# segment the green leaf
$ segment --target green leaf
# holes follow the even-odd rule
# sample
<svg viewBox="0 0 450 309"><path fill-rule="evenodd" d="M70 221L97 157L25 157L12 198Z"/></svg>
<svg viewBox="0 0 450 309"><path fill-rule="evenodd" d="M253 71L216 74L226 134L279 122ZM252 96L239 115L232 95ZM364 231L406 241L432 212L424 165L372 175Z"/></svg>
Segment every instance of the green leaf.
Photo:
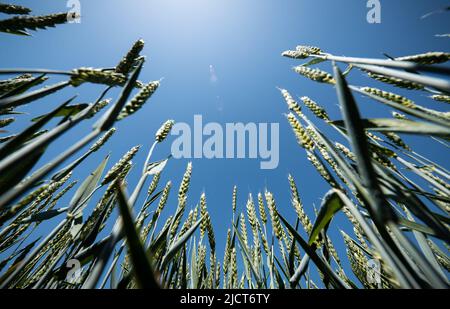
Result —
<svg viewBox="0 0 450 309"><path fill-rule="evenodd" d="M141 212L147 210L149 206L151 206L158 198L163 192L163 190L160 190L160 191L156 193L152 196L151 197L144 205L141 211ZM155 212L152 218L152 221L156 220L158 216L159 215Z"/></svg>
<svg viewBox="0 0 450 309"><path fill-rule="evenodd" d="M295 271L295 272L291 277L289 281L291 285L292 288L296 287L298 284L301 278L305 273L307 271L310 259L311 258L307 255L304 255L302 259L299 266L298 267Z"/></svg>
<svg viewBox="0 0 450 309"><path fill-rule="evenodd" d="M282 264L276 256L274 256L276 264L278 265L278 267L281 271L281 272L288 281L289 279L289 277L286 271L282 265ZM279 274L278 269L275 269L277 282L278 284L279 289L284 289L285 287L285 286L284 282Z"/></svg>

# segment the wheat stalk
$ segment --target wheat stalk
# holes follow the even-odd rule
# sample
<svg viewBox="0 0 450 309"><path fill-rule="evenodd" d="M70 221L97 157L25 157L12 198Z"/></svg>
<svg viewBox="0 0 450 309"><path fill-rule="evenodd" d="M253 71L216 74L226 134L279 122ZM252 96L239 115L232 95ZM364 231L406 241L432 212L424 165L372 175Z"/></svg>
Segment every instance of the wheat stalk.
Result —
<svg viewBox="0 0 450 309"><path fill-rule="evenodd" d="M288 106L289 110L290 110L296 114L297 116L302 117L303 114L302 114L300 105L296 102L288 91L284 89L280 89L280 91Z"/></svg>
<svg viewBox="0 0 450 309"><path fill-rule="evenodd" d="M373 94L393 102L398 103L406 107L411 108L416 108L416 104L411 100L399 95L389 92L384 91L376 88L368 87L364 87L360 89L366 92Z"/></svg>
<svg viewBox="0 0 450 309"><path fill-rule="evenodd" d="M101 181L101 185L104 185L110 182L123 172L124 169L136 154L140 148L141 147L140 145L132 148L108 171L105 176L102 182Z"/></svg>
<svg viewBox="0 0 450 309"><path fill-rule="evenodd" d="M428 52L426 53L408 56L398 57L394 59L397 61L405 61L418 63L422 64L427 65L442 63L447 62L450 58L450 53L440 52Z"/></svg>
<svg viewBox="0 0 450 309"><path fill-rule="evenodd" d="M437 101L446 103L450 103L450 96L448 95L432 95L431 97L432 99Z"/></svg>
<svg viewBox="0 0 450 309"><path fill-rule="evenodd" d="M115 132L116 130L115 128L111 128L90 147L89 151L95 152L99 150L111 137Z"/></svg>
<svg viewBox="0 0 450 309"><path fill-rule="evenodd" d="M232 210L234 214L236 210L237 200L237 187L235 186L233 187L232 200Z"/></svg>
<svg viewBox="0 0 450 309"><path fill-rule="evenodd" d="M144 47L145 42L141 39L137 40L115 68L115 72L127 75L131 70L136 61L139 56L140 53Z"/></svg>
<svg viewBox="0 0 450 309"><path fill-rule="evenodd" d="M5 127L9 125L15 121L15 118L11 117L7 118L0 119L0 128L1 128Z"/></svg>
<svg viewBox="0 0 450 309"><path fill-rule="evenodd" d="M157 142L161 142L164 141L170 132L172 128L175 123L173 120L167 120L158 130L155 135L155 139Z"/></svg>
<svg viewBox="0 0 450 309"><path fill-rule="evenodd" d="M68 18L67 19L68 13L59 13L42 16L18 16L8 19L4 20L0 20L0 32L27 34L25 30L31 30L44 29L50 27L54 27L58 24L62 24L67 22Z"/></svg>
<svg viewBox="0 0 450 309"><path fill-rule="evenodd" d="M408 120L408 118L403 114L393 111L392 114L393 117L400 120Z"/></svg>
<svg viewBox="0 0 450 309"><path fill-rule="evenodd" d="M335 84L335 81L333 77L328 73L319 69L312 69L308 67L302 66L298 66L293 68L293 70L297 73L314 81L320 82L322 83Z"/></svg>
<svg viewBox="0 0 450 309"><path fill-rule="evenodd" d="M392 132L383 132L384 135L393 143L397 146L406 150L411 151L411 148L402 140L400 136Z"/></svg>
<svg viewBox="0 0 450 309"><path fill-rule="evenodd" d="M330 119L327 113L324 108L320 106L314 101L309 98L310 97L303 96L301 99L305 105L306 106L310 109L313 114L317 116L317 117L326 121L329 121Z"/></svg>
<svg viewBox="0 0 450 309"><path fill-rule="evenodd" d="M243 244L248 251L249 246L248 243L248 238L246 222L244 213L241 213L240 216L239 224L240 232L243 242Z"/></svg>
<svg viewBox="0 0 450 309"><path fill-rule="evenodd" d="M289 113L286 117L290 124L297 139L297 142L303 147L308 150L313 150L314 148L314 144L313 142L301 124L297 119L292 113Z"/></svg>
<svg viewBox="0 0 450 309"><path fill-rule="evenodd" d="M9 14L26 15L30 13L31 11L32 10L28 8L23 6L18 5L6 4L0 3L0 12L3 13Z"/></svg>
<svg viewBox="0 0 450 309"><path fill-rule="evenodd" d="M265 194L266 201L269 211L272 223L272 226L275 236L280 240L284 238L284 231L281 225L281 224L273 195L272 193L266 191Z"/></svg>
<svg viewBox="0 0 450 309"><path fill-rule="evenodd" d="M206 201L206 197L205 193L202 193L200 199L200 216L203 218L208 216L207 206ZM200 225L200 234L201 238L203 238L205 234L207 227L208 223L206 218L204 221L203 219Z"/></svg>
<svg viewBox="0 0 450 309"><path fill-rule="evenodd" d="M110 71L106 71L101 69L90 68L86 67L86 68L73 69L71 76L70 83L72 86L77 87L86 82L111 86L120 86L124 85L127 80L126 76L120 73Z"/></svg>
<svg viewBox="0 0 450 309"><path fill-rule="evenodd" d="M303 51L299 50L285 50L287 51L283 51L281 55L285 57L296 59L305 59L309 57L311 55Z"/></svg>
<svg viewBox="0 0 450 309"><path fill-rule="evenodd" d="M22 75L12 78L5 80L1 80L0 83L0 94L3 94L13 90L30 82L33 80L33 76L30 74L22 74Z"/></svg>
<svg viewBox="0 0 450 309"><path fill-rule="evenodd" d="M160 84L159 81L154 81L149 83L142 88L137 95L132 98L123 108L118 117L118 120L121 120L133 114L138 111L153 94L156 91Z"/></svg>

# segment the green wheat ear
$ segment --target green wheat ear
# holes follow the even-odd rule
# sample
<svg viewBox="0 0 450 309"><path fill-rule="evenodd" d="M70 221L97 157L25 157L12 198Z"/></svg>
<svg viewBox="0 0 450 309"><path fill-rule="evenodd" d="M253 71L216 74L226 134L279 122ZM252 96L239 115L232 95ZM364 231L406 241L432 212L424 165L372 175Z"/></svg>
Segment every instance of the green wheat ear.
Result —
<svg viewBox="0 0 450 309"><path fill-rule="evenodd" d="M232 210L234 214L236 212L237 202L237 187L236 184L233 188L232 197Z"/></svg>
<svg viewBox="0 0 450 309"><path fill-rule="evenodd" d="M256 288L448 288L447 272L450 268L448 218L450 189L448 170L427 157L403 140L404 135L415 135L448 148L450 113L421 106L404 96L369 86L363 88L348 84L347 75L362 72L351 69L358 67L380 81L414 91L429 92L425 100L449 103L448 68L437 65L449 61L449 53L432 52L386 60L335 56L315 46L300 45L294 50L283 52L286 57L311 60L293 69L300 75L336 88L343 120L332 121L322 106L305 96L300 99L315 116L312 120L286 89L279 89L290 113L286 117L298 144L306 150L306 156L295 157L293 169L307 181L322 177L331 188L316 210L314 200L301 199L293 174L288 175L289 186L283 190L289 199L279 199L279 209L269 188L258 194L257 206L250 191L244 208L238 211L237 186L233 187L231 205L232 213L219 219L219 224L227 230L222 261L216 250L220 242L210 211L223 208L221 203L207 205L206 195L202 192L198 206L189 205L188 192L191 185L192 163L187 164L177 195L171 196L172 181L165 179L163 160L150 161L154 149L166 140L174 124L174 120L166 120L150 139L151 145L140 180L135 185L131 172L140 146L133 147L108 169L109 154L92 170L85 170L84 160L99 153L115 132L114 122L138 112L159 86L159 81L144 84L138 80L143 61L144 40L137 40L116 67L106 69L82 68L69 71L1 69L0 74L15 76L0 81L0 125L2 133L18 126L5 127L23 115L17 107L34 102L66 87L92 83L104 85L104 90L89 104L70 105L70 99L27 125L25 129L0 138L0 179L5 179L0 198L0 288L11 288L138 288L150 283L158 287L182 289ZM27 30L44 28L57 24L62 15L22 16L0 21L0 31L25 35ZM81 122L90 122L97 114L104 125L94 127L51 158L51 143ZM378 118L361 113L354 92L396 110ZM74 259L82 263L80 282L69 281L67 262ZM333 63L334 75L310 66L329 61L345 64L348 68L343 74ZM368 264L371 260L379 262L380 285L368 280ZM0 4L0 13L27 15L31 10L20 6ZM340 231L347 254L347 263L341 260L332 232ZM69 80L31 90L55 75L70 76ZM337 228L335 217L343 212L349 232ZM112 87L123 87L115 100L105 99ZM161 166L147 185L147 166ZM69 205L77 205L77 216L63 199L76 186ZM308 175L303 165L308 159L316 171ZM54 226L55 226L40 237L43 226ZM68 162L74 154L88 147L84 153ZM73 174L83 178L68 183ZM314 283L310 274L315 272L319 274ZM54 170L63 163L67 164L59 172ZM316 217L308 216L308 210L314 210ZM119 217L113 215L118 206ZM125 187L132 193L128 198ZM160 189L163 178L166 184Z"/></svg>
<svg viewBox="0 0 450 309"><path fill-rule="evenodd" d="M420 54L415 55L399 57L395 58L395 60L400 61L406 61L418 63L426 65L444 63L450 60L450 53L440 52L430 52L426 53Z"/></svg>
<svg viewBox="0 0 450 309"><path fill-rule="evenodd" d="M290 93L285 89L279 89L282 95L285 100L288 107L288 109L297 114L297 116L302 117L303 114L302 114L300 105L296 102Z"/></svg>
<svg viewBox="0 0 450 309"><path fill-rule="evenodd" d="M126 103L119 115L117 120L121 120L133 114L142 108L142 107L158 88L161 82L158 81L153 81L144 86L130 101Z"/></svg>
<svg viewBox="0 0 450 309"><path fill-rule="evenodd" d="M431 97L432 99L437 101L446 103L450 103L450 96L448 95L432 95Z"/></svg>
<svg viewBox="0 0 450 309"><path fill-rule="evenodd" d="M17 34L28 34L25 30L31 30L44 29L50 27L55 27L56 25L65 23L68 21L67 17L69 13L59 13L42 16L19 16L4 20L0 20L0 32L3 32Z"/></svg>
<svg viewBox="0 0 450 309"><path fill-rule="evenodd" d="M300 45L299 44L296 48L297 51L301 51L309 54L310 55L318 55L322 53L322 49L316 46Z"/></svg>
<svg viewBox="0 0 450 309"><path fill-rule="evenodd" d="M406 80L399 78L375 73L368 71L367 70L367 75L372 78L378 81L393 85L394 86L401 88L411 89L416 90L420 90L424 89L424 86L417 83Z"/></svg>
<svg viewBox="0 0 450 309"><path fill-rule="evenodd" d="M120 73L126 75L131 71L137 59L139 58L140 54L144 47L145 42L141 39L140 39L136 41L128 52L115 68L115 73Z"/></svg>
<svg viewBox="0 0 450 309"><path fill-rule="evenodd" d="M28 8L23 6L18 5L6 4L0 3L0 13L10 14L25 15L29 14L31 11L32 10Z"/></svg>
<svg viewBox="0 0 450 309"><path fill-rule="evenodd" d="M87 82L89 83L102 84L110 86L115 86L124 85L127 79L126 76L120 73L113 72L100 69L88 68L80 68L72 71L72 76L70 81L71 85L76 87L82 84Z"/></svg>
<svg viewBox="0 0 450 309"><path fill-rule="evenodd" d="M155 135L155 140L160 143L165 140L175 123L174 120L167 120L158 130Z"/></svg>
<svg viewBox="0 0 450 309"><path fill-rule="evenodd" d="M309 57L311 55L308 53L303 51L297 50L287 50L283 52L282 51L282 56L289 58L298 59L305 59Z"/></svg>
<svg viewBox="0 0 450 309"><path fill-rule="evenodd" d="M7 118L0 119L0 128L1 128L5 127L9 125L15 121L15 118L11 117Z"/></svg>
<svg viewBox="0 0 450 309"><path fill-rule="evenodd" d="M116 177L122 173L124 169L136 154L140 148L142 146L135 146L128 151L106 174L102 182L101 181L101 185L104 185L109 183L115 179Z"/></svg>
<svg viewBox="0 0 450 309"><path fill-rule="evenodd" d="M397 94L381 90L376 88L368 87L364 87L360 89L368 93L373 94L380 97L400 104L406 107L412 108L416 108L416 107L415 103L411 100Z"/></svg>
<svg viewBox="0 0 450 309"><path fill-rule="evenodd" d="M301 98L301 99L305 105L306 106L310 109L313 114L317 116L317 117L326 121L330 121L330 119L327 113L324 108L319 105L314 101L308 97L305 96Z"/></svg>
<svg viewBox="0 0 450 309"><path fill-rule="evenodd" d="M91 146L90 151L94 152L99 150L111 137L115 132L117 130L114 128L109 129L104 135Z"/></svg>
<svg viewBox="0 0 450 309"><path fill-rule="evenodd" d="M293 68L293 70L297 73L314 81L320 82L322 83L335 84L335 81L333 77L328 73L319 69L312 69L308 67L302 66L298 66Z"/></svg>
<svg viewBox="0 0 450 309"><path fill-rule="evenodd" d="M311 150L315 149L314 148L314 143L309 136L304 128L294 115L290 113L286 116L289 123L290 124L299 144L306 149Z"/></svg>

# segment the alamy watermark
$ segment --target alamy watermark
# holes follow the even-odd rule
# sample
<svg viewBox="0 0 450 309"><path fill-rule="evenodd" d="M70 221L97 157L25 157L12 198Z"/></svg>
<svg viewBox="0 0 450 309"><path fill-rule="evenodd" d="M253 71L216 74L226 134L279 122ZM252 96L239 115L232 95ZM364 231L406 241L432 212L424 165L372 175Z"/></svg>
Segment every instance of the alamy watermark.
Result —
<svg viewBox="0 0 450 309"><path fill-rule="evenodd" d="M203 119L201 115L194 115L194 121L192 129L188 123L176 123L172 129L171 135L178 136L172 144L171 151L174 158L196 158L219 159L241 159L246 158L255 159L259 158L261 160L260 165L260 169L273 169L277 168L279 161L279 123L226 123L224 126L219 123L213 122L203 124Z"/></svg>
<svg viewBox="0 0 450 309"><path fill-rule="evenodd" d="M381 22L381 4L380 0L368 0L367 3L367 8L369 8L369 10L366 17L368 23L373 24L380 24Z"/></svg>

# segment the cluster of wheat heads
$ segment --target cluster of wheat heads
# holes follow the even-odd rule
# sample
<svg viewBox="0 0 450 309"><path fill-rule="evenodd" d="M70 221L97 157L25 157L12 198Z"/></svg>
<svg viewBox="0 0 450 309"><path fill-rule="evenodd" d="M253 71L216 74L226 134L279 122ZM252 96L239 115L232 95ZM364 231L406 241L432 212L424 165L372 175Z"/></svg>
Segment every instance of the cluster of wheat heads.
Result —
<svg viewBox="0 0 450 309"><path fill-rule="evenodd" d="M300 146L304 148L308 159L332 188L328 195L335 196L337 205L319 211L328 215L320 232L322 239L313 248L322 254L322 261L328 268L334 264L336 269L327 279L329 284L337 285L331 281L342 280L338 285L354 286L345 274L326 233L329 221L335 212L342 210L353 225L355 239L341 230L352 270L364 287L441 288L448 287L449 260L448 256L450 196L449 173L444 167L419 154L403 141L399 134L419 135L429 137L429 142L440 142L446 149L450 133L450 112L431 109L418 104L407 97L373 87L359 87L348 84L346 76L358 72L372 78L379 84L386 83L391 86L430 94L428 99L443 107L450 102L450 68L440 65L450 60L450 53L433 52L384 60L335 56L313 46L297 46L295 50L289 50L282 53L285 57L310 60L293 68L296 73L314 81L335 86L343 120L331 120L326 110L311 98L305 96L297 100L285 89L280 89L290 111L287 119ZM354 93L361 95L392 108L392 118L362 118ZM318 239L296 196L295 184L292 179L293 205L297 211L299 219L309 236L310 244ZM369 261L380 261L379 282L370 279ZM329 73L313 66L326 61L332 62L333 74ZM335 131L349 147L333 139L327 130ZM305 269L300 267L290 280L296 282ZM302 103L313 117L309 118L297 101ZM347 65L345 72L341 72L336 63ZM320 125L315 117L325 125L325 129L319 129Z"/></svg>

